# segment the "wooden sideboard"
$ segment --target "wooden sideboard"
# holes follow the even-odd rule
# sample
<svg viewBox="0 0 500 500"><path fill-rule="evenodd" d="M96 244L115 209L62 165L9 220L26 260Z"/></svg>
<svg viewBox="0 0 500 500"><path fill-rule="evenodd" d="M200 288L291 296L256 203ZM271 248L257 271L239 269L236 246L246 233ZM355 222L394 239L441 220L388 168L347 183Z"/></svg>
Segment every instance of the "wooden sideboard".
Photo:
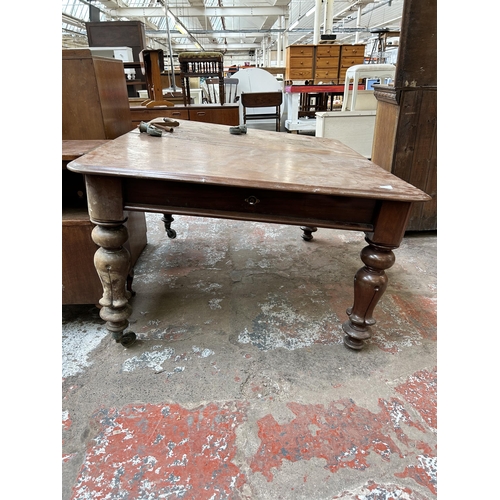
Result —
<svg viewBox="0 0 500 500"><path fill-rule="evenodd" d="M314 83L333 83L335 84L344 83L347 69L351 66L364 63L364 58L365 44L359 44L346 45L338 44L321 44L319 45L296 45L288 46L286 50L286 80L314 80Z"/></svg>
<svg viewBox="0 0 500 500"><path fill-rule="evenodd" d="M221 106L220 104L182 105L177 105L172 107L160 106L152 108L147 108L144 106L135 106L131 105L130 109L131 111L132 125L137 126L142 121L146 122L159 117L169 117L174 119L178 119L213 123L231 126L239 126L239 105L235 103L233 104L225 104Z"/></svg>

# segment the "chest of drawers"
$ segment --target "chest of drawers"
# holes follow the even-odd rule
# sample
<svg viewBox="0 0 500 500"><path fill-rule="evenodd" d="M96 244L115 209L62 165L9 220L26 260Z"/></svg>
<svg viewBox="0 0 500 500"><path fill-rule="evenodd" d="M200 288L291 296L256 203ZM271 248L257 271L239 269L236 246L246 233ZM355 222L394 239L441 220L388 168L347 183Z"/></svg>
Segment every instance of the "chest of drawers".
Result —
<svg viewBox="0 0 500 500"><path fill-rule="evenodd" d="M365 45L361 44L348 45L336 44L321 44L319 45L293 45L287 47L287 61L285 75L285 79L294 81L311 80L316 84L321 83L330 83L337 84L344 83L347 69L351 66L364 63L364 57Z"/></svg>
<svg viewBox="0 0 500 500"><path fill-rule="evenodd" d="M364 60L364 54L365 46L360 44L356 45L343 45L341 52L338 79L339 77L339 83L344 83L345 79L346 72L349 67L360 64L363 64Z"/></svg>
<svg viewBox="0 0 500 500"><path fill-rule="evenodd" d="M286 79L297 80L313 79L313 72L315 48L315 45L298 45L296 46L290 46L287 48Z"/></svg>

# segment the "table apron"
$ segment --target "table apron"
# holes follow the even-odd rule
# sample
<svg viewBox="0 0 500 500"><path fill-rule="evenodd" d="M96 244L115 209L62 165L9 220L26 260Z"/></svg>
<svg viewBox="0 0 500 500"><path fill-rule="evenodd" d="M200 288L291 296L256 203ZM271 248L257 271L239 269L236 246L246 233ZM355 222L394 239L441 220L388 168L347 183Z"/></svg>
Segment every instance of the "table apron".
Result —
<svg viewBox="0 0 500 500"><path fill-rule="evenodd" d="M290 192L278 190L201 184L184 182L129 178L122 179L123 202L125 210L191 215L254 221L290 224L365 231L373 231L376 217L380 209L381 202L375 199L346 196L338 196L310 193Z"/></svg>

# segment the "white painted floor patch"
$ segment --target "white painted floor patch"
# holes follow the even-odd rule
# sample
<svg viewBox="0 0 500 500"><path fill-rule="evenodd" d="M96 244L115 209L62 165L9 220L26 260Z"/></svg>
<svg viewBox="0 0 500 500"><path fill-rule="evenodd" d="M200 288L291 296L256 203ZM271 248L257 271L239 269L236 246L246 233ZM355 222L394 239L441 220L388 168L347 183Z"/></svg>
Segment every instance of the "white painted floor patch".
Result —
<svg viewBox="0 0 500 500"><path fill-rule="evenodd" d="M122 365L122 371L127 372L131 372L137 369L145 368L149 368L158 373L162 373L164 370L162 365L167 360L174 359L174 361L179 361L179 356L175 357L175 350L172 348L161 349L160 344L152 347L153 350L145 352L138 356L135 356L124 361ZM206 358L216 353L210 349L193 346L191 351L201 358ZM185 367L176 367L173 372L169 372L168 374L178 373L184 371ZM182 356L183 361L189 361L189 357Z"/></svg>
<svg viewBox="0 0 500 500"><path fill-rule="evenodd" d="M88 358L90 354L109 333L103 326L88 326L64 324L62 343L62 374L63 378L76 375L84 372L85 369L92 365Z"/></svg>
<svg viewBox="0 0 500 500"><path fill-rule="evenodd" d="M150 368L156 371L163 369L162 365L165 360L171 359L175 352L171 347L160 351L150 351L142 353L140 356L135 356L126 360L122 365L122 370L125 372L130 372L139 368Z"/></svg>
<svg viewBox="0 0 500 500"><path fill-rule="evenodd" d="M212 350L207 348L203 349L195 346L193 346L193 352L197 353L200 357L205 358L211 355L213 355L216 353Z"/></svg>
<svg viewBox="0 0 500 500"><path fill-rule="evenodd" d="M317 343L337 344L341 342L343 335L341 331L335 329L338 319L335 314L327 314L320 319L311 322L307 315L295 312L288 304L274 301L260 305L262 313L254 319L251 332L246 328L239 334L238 341L244 344L252 344L265 351L280 348L291 350L307 347Z"/></svg>
<svg viewBox="0 0 500 500"><path fill-rule="evenodd" d="M214 310L217 309L222 309L222 306L219 304L221 303L223 299L212 299L209 301L209 305L210 309Z"/></svg>
<svg viewBox="0 0 500 500"><path fill-rule="evenodd" d="M424 455L419 455L417 458L420 465L425 471L433 483L436 484L437 482L437 457L431 457Z"/></svg>

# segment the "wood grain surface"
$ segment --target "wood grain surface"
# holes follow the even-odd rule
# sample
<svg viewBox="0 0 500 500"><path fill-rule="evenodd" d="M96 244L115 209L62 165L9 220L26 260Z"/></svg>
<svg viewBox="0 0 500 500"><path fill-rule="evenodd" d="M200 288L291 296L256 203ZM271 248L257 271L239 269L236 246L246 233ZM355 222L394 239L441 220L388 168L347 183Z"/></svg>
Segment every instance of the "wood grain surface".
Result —
<svg viewBox="0 0 500 500"><path fill-rule="evenodd" d="M164 133L162 137L154 137L134 130L98 148L68 164L69 170L85 174L179 181L226 186L260 188L296 192L406 201L425 201L430 198L427 194L386 171L336 140L250 129L247 134L231 135L228 126L188 121L181 121L172 133Z"/></svg>

